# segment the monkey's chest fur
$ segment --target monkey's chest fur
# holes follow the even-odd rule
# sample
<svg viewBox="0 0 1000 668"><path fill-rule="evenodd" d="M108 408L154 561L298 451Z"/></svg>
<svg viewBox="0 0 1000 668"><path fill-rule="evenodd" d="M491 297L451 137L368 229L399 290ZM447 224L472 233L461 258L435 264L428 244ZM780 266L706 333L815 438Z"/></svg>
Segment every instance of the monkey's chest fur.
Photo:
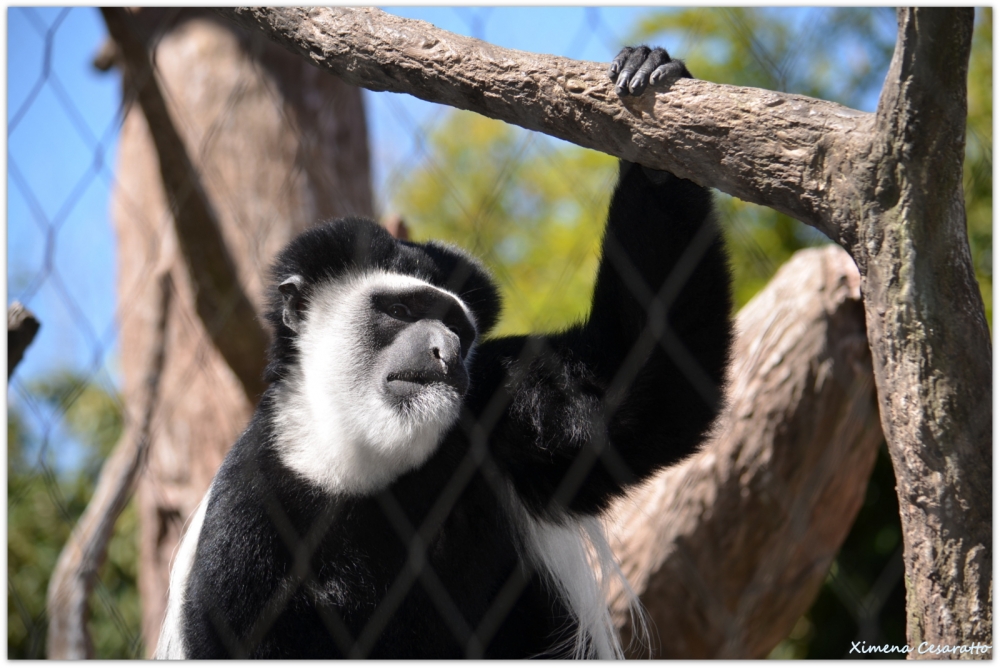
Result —
<svg viewBox="0 0 1000 668"><path fill-rule="evenodd" d="M463 455L448 438L425 466L402 477L381 493L365 498L334 498L292 475L271 449L240 448L242 443L257 441L253 430L265 429L256 419L227 459L215 482L198 544L195 569L187 583L183 636L187 656L241 656L265 658L313 658L363 656L373 658L546 656L552 648L565 647L576 629L571 614L540 575L525 565L516 527L503 508L503 489L472 466L464 476ZM215 585L234 579L254 584L239 592Z"/></svg>

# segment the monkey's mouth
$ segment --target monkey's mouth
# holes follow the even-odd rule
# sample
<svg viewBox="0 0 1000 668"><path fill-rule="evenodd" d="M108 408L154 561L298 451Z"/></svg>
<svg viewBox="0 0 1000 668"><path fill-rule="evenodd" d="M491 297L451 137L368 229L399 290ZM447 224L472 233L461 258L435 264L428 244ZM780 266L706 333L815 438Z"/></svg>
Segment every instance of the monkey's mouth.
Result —
<svg viewBox="0 0 1000 668"><path fill-rule="evenodd" d="M455 389L462 396L468 388L468 377L466 373L457 373L453 374L423 369L425 370L401 370L388 373L385 380L385 388L389 394L402 398L412 397L433 385L445 385Z"/></svg>

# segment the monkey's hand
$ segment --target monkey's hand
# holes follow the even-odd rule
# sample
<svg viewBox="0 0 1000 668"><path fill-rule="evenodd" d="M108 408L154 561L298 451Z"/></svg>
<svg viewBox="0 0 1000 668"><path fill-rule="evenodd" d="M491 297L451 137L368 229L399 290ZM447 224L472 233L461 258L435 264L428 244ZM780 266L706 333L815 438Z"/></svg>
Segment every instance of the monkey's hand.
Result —
<svg viewBox="0 0 1000 668"><path fill-rule="evenodd" d="M635 47L624 47L611 63L608 72L609 78L616 84L616 93L620 96L633 95L637 96L642 94L648 86L657 87L672 79L683 78L693 78L682 61L671 58L665 49L658 47L651 49L645 45Z"/></svg>

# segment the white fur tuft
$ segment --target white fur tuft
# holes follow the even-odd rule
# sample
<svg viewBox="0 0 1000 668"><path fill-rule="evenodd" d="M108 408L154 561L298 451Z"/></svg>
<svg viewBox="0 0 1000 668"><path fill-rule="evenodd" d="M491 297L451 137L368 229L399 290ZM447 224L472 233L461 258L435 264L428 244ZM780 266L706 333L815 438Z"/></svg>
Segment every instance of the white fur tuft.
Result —
<svg viewBox="0 0 1000 668"><path fill-rule="evenodd" d="M190 519L186 530L174 556L168 587L168 604L154 655L155 659L186 659L186 652L183 641L182 615L187 582L193 563L211 492L211 486Z"/></svg>
<svg viewBox="0 0 1000 668"><path fill-rule="evenodd" d="M619 636L608 607L609 587L612 578L618 579L627 597L630 612L639 619L643 619L640 605L617 564L598 519L591 516L578 518L565 515L557 521L543 520L532 516L517 498L516 493L510 489L513 520L519 528L526 553L524 557L543 577L568 608L578 625L571 646L555 649L564 651L564 658L580 659L591 658L606 660L624 658Z"/></svg>

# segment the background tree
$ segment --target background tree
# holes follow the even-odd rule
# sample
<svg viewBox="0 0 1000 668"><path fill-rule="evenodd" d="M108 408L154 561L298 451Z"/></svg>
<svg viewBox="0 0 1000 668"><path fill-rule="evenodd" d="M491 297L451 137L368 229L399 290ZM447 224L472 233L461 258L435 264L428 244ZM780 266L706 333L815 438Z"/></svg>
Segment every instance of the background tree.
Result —
<svg viewBox="0 0 1000 668"><path fill-rule="evenodd" d="M323 217L372 213L366 138L360 93L252 35L201 11L142 10L135 25L156 61L156 77L169 104L169 112L214 213L241 285L260 314L266 270L273 255L295 234ZM133 103L126 114L121 133L120 184L114 195L113 211L119 235L120 301L136 305L121 321L125 403L140 395L138 384L149 361L152 324L147 306L155 297L155 284L147 278L151 264L172 275L178 293L169 317L165 372L160 402L153 417L154 430L149 463L138 490L141 533L140 591L144 602L144 636L148 648L155 646L165 600L167 569L183 524L203 495L222 458L248 418L257 397L247 395L211 341L212 333L195 313L195 295L207 287L190 279L199 270L184 253L171 219L178 194L164 191L165 175L157 161L163 157L152 136L161 128L150 128L143 109Z"/></svg>

